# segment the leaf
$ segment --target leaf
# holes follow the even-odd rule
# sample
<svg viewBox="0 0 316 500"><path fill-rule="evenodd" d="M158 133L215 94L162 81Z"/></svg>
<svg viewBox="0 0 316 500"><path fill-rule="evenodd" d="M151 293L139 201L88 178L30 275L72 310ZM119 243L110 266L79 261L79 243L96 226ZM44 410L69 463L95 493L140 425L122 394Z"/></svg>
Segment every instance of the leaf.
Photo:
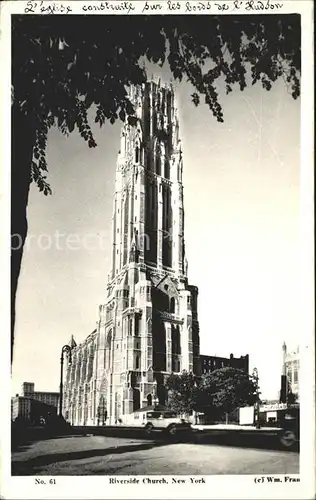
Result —
<svg viewBox="0 0 316 500"><path fill-rule="evenodd" d="M191 95L192 99L192 101L196 107L198 106L200 102L200 98L198 94L196 92Z"/></svg>
<svg viewBox="0 0 316 500"><path fill-rule="evenodd" d="M119 116L120 120L124 122L125 120L126 115L124 110L122 108L119 112Z"/></svg>

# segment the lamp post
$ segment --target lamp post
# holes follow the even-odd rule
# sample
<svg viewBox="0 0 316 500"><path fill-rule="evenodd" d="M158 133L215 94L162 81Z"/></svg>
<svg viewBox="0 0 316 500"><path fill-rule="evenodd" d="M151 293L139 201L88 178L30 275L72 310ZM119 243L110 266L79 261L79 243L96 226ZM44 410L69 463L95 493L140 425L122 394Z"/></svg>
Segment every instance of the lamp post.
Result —
<svg viewBox="0 0 316 500"><path fill-rule="evenodd" d="M59 410L59 416L62 417L63 393L63 374L64 358L64 354L66 353L68 357L69 362L71 365L71 348L69 345L65 345L62 347L61 354L60 363L61 367L60 376L60 381Z"/></svg>
<svg viewBox="0 0 316 500"><path fill-rule="evenodd" d="M253 373L252 375L256 385L256 391L255 396L256 394L255 409L255 413L254 417L255 421L255 425L259 427L259 420L260 404L259 393L258 384L259 378L258 374L258 370L256 367L253 369Z"/></svg>

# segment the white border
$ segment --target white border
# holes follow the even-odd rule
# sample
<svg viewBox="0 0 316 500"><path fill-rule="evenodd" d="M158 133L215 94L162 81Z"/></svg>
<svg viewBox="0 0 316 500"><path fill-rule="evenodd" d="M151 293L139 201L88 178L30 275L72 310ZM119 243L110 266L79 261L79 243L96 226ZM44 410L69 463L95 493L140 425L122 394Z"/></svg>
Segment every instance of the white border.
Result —
<svg viewBox="0 0 316 500"><path fill-rule="evenodd" d="M266 499L270 498L307 499L313 498L315 494L315 446L314 327L314 309L313 196L313 108L313 3L309 0L279 0L284 5L278 13L300 13L302 30L301 165L301 331L297 333L301 341L301 362L300 366L301 394L301 434L300 483L255 483L256 476L249 475L219 476L204 476L206 484L192 485L189 480L184 484L142 485L142 476L137 476L140 481L139 485L109 485L109 476L96 477L86 476L72 477L56 476L56 485L49 485L49 477L42 476L48 484L44 486L35 486L34 477L11 477L10 472L10 317L10 303L9 294L10 286L9 263L10 198L10 109L11 97L10 74L10 46L11 30L10 15L16 13L23 13L28 2L16 1L1 2L1 50L0 55L2 76L1 81L1 136L2 165L0 181L1 224L0 273L2 280L0 291L1 335L0 346L2 359L0 364L2 387L2 401L0 417L1 447L1 475L0 486L1 496L8 499L29 498L168 498L255 498ZM84 12L83 5L98 6L101 1L83 1L50 2L45 1L44 6L71 7L71 14L126 14L127 12L114 11L105 12L97 11ZM243 7L234 12L232 0L209 1L211 10L197 14L249 14ZM148 3L162 4L163 9L156 14L186 14L186 1L180 1L181 9L176 11L167 10L168 1L150 1ZM129 15L143 14L144 0L127 1L135 8ZM230 6L227 11L219 11L215 4ZM40 8L41 2L37 2L37 13L41 15ZM122 2L112 0L109 4L118 4ZM277 12L258 11L257 14ZM180 475L180 480L189 477Z"/></svg>

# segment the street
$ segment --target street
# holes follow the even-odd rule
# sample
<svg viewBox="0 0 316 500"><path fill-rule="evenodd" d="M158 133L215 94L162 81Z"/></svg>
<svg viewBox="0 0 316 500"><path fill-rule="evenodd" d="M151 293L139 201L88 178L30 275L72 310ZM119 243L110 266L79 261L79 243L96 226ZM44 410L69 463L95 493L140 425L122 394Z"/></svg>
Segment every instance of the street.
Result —
<svg viewBox="0 0 316 500"><path fill-rule="evenodd" d="M144 475L207 475L230 474L294 474L299 473L299 453L267 449L243 448L226 445L160 441L119 437L74 435L65 437L45 439L25 444L12 453L12 475Z"/></svg>

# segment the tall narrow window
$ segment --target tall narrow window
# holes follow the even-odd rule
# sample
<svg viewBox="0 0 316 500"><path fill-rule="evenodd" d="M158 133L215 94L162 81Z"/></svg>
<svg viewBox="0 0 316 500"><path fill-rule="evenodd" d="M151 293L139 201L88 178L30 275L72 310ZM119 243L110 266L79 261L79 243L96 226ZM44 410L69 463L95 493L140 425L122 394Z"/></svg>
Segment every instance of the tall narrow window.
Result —
<svg viewBox="0 0 316 500"><path fill-rule="evenodd" d="M139 147L137 144L135 151L135 162L138 163L139 163L139 158L140 154Z"/></svg>
<svg viewBox="0 0 316 500"><path fill-rule="evenodd" d="M172 216L171 200L170 189L168 186L163 186L163 232L164 236L163 241L163 253L162 257L163 265L171 266L172 260L172 228L171 224Z"/></svg>
<svg viewBox="0 0 316 500"><path fill-rule="evenodd" d="M131 336L133 333L133 319L131 318L130 317L128 321L129 321L128 325L129 323L128 334Z"/></svg>
<svg viewBox="0 0 316 500"><path fill-rule="evenodd" d="M124 243L123 260L123 265L125 265L127 261L127 255L128 239L128 235L129 215L129 205L128 207L129 194L128 189L125 193L124 208L124 232L123 239Z"/></svg>
<svg viewBox="0 0 316 500"><path fill-rule="evenodd" d="M140 359L138 355L137 354L135 361L135 369L138 370L140 366Z"/></svg>
<svg viewBox="0 0 316 500"><path fill-rule="evenodd" d="M166 103L165 92L163 92L162 97L162 112L165 112L165 107Z"/></svg>
<svg viewBox="0 0 316 500"><path fill-rule="evenodd" d="M170 302L170 313L175 313L175 298L173 297L171 297Z"/></svg>
<svg viewBox="0 0 316 500"><path fill-rule="evenodd" d="M144 134L146 138L149 136L150 132L150 105L149 96L148 93L145 97L144 102L143 112L144 126Z"/></svg>
<svg viewBox="0 0 316 500"><path fill-rule="evenodd" d="M161 175L161 149L159 145L157 144L155 152L155 167L156 173L157 175Z"/></svg>
<svg viewBox="0 0 316 500"><path fill-rule="evenodd" d="M135 336L139 336L139 327L140 319L137 317L135 317Z"/></svg>
<svg viewBox="0 0 316 500"><path fill-rule="evenodd" d="M136 389L134 389L133 392L133 411L137 411L140 407L140 391Z"/></svg>
<svg viewBox="0 0 316 500"><path fill-rule="evenodd" d="M172 354L175 355L180 355L181 353L180 333L179 327L178 325L176 326L172 325L172 349Z"/></svg>
<svg viewBox="0 0 316 500"><path fill-rule="evenodd" d="M169 160L166 158L165 157L164 164L164 176L166 179L170 179L170 167Z"/></svg>

